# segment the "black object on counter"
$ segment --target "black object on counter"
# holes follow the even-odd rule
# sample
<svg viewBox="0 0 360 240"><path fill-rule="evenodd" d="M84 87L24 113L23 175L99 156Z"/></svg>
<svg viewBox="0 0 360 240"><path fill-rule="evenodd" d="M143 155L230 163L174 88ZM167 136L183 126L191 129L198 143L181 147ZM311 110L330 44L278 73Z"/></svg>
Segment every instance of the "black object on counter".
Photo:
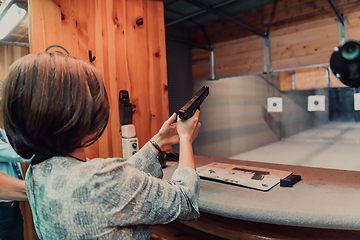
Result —
<svg viewBox="0 0 360 240"><path fill-rule="evenodd" d="M292 174L288 176L287 177L280 180L280 187L291 187L299 181L301 180L301 176L300 175L296 175Z"/></svg>

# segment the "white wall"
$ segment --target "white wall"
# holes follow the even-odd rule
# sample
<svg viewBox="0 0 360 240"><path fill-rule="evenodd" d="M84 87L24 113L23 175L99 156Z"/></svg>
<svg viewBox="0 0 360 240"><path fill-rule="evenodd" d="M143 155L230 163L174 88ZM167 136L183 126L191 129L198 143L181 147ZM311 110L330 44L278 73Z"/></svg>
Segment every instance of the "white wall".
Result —
<svg viewBox="0 0 360 240"><path fill-rule="evenodd" d="M211 81L195 81L194 86L194 93L204 85L209 86L210 92L208 97L201 106L200 121L202 125L199 135L194 143L194 151L196 155L219 157L230 157L280 140L282 137L294 134L328 121L328 111L320 113L309 113L306 108L307 104L307 95L327 91L321 90L299 91L293 91L281 93L278 89L279 83L278 75L250 75L248 76L234 77ZM281 113L267 113L267 97L283 97L284 111Z"/></svg>

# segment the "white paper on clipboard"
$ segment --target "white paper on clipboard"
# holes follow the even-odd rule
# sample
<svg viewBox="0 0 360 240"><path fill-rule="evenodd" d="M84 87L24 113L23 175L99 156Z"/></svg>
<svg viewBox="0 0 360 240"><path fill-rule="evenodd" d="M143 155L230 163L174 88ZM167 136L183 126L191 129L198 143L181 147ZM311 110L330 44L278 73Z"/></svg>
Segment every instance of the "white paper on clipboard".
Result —
<svg viewBox="0 0 360 240"><path fill-rule="evenodd" d="M244 187L255 189L263 191L268 191L273 187L280 182L280 179L284 178L292 174L292 172L286 171L263 168L240 165L213 162L213 163L197 168L197 172L200 176L202 178L219 181L232 184L238 185Z"/></svg>

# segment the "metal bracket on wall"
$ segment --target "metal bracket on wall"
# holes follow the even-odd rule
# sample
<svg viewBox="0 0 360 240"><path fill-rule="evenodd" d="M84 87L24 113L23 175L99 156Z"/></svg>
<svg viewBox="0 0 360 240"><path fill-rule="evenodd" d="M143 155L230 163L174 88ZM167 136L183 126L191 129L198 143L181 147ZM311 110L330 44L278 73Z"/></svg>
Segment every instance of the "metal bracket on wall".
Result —
<svg viewBox="0 0 360 240"><path fill-rule="evenodd" d="M296 71L292 72L292 89L295 90L296 90L296 72L294 72Z"/></svg>
<svg viewBox="0 0 360 240"><path fill-rule="evenodd" d="M215 57L214 48L215 47L211 46L210 55L210 80L216 80L215 71Z"/></svg>
<svg viewBox="0 0 360 240"><path fill-rule="evenodd" d="M286 68L280 69L276 69L272 71L273 73L287 71L294 71L302 69L313 68L321 67L325 67L325 68L329 67L329 63L327 62L328 63L318 64L308 65L296 67Z"/></svg>
<svg viewBox="0 0 360 240"><path fill-rule="evenodd" d="M271 52L270 35L269 33L265 33L266 37L264 38L263 39L263 49L264 73L265 73L269 74L272 70L272 63Z"/></svg>
<svg viewBox="0 0 360 240"><path fill-rule="evenodd" d="M338 18L337 21L338 37L338 39L339 45L343 45L348 38L348 32L346 16L344 14L343 16L343 24Z"/></svg>
<svg viewBox="0 0 360 240"><path fill-rule="evenodd" d="M337 7L333 1L334 0L328 0L328 1L335 13L338 19L341 23L343 26L345 22L344 15L340 13L340 12Z"/></svg>
<svg viewBox="0 0 360 240"><path fill-rule="evenodd" d="M330 88L331 86L331 84L330 71L329 67L327 68L323 67L326 69L327 79L327 87Z"/></svg>
<svg viewBox="0 0 360 240"><path fill-rule="evenodd" d="M10 45L22 47L29 47L29 43L22 43L11 41L4 41L0 40L0 44L6 45Z"/></svg>

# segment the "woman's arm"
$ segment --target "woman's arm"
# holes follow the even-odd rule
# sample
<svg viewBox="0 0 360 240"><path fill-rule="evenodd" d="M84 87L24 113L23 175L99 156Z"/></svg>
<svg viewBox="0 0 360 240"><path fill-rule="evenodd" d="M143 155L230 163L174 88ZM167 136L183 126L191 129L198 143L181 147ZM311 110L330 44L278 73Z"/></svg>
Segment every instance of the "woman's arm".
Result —
<svg viewBox="0 0 360 240"><path fill-rule="evenodd" d="M6 174L2 172L0 172L0 200L4 200L27 201L27 197L25 189L25 181L16 178Z"/></svg>
<svg viewBox="0 0 360 240"><path fill-rule="evenodd" d="M196 171L195 165L195 161L194 159L192 143L197 136L201 125L199 121L198 122L200 110L197 110L194 115L194 116L187 120L183 120L179 118L178 119L177 128L180 140L180 144L179 163L178 167L187 167L192 168Z"/></svg>

